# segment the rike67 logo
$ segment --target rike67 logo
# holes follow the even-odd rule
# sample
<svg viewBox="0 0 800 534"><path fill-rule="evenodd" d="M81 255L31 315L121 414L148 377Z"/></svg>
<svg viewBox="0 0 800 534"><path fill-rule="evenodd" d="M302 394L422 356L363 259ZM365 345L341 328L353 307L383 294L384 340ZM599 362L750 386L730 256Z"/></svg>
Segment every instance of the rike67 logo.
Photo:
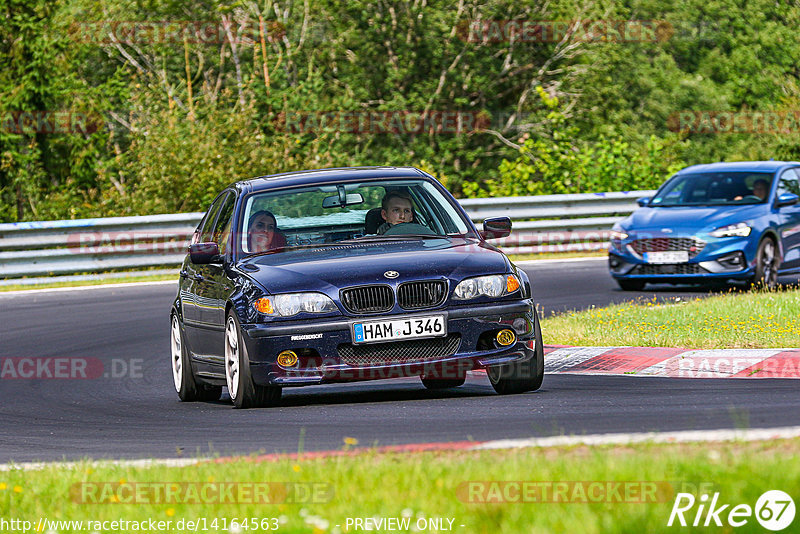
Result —
<svg viewBox="0 0 800 534"><path fill-rule="evenodd" d="M760 496L753 507L748 504L739 504L735 505L720 502L720 492L715 492L709 502L709 496L703 493L698 500L692 493L677 493L667 526L679 525L684 527L689 526L718 526L722 527L725 523L733 527L740 527L747 524L754 517L762 527L771 531L780 531L786 529L794 520L796 511L793 499L785 492L778 490L770 490Z"/></svg>

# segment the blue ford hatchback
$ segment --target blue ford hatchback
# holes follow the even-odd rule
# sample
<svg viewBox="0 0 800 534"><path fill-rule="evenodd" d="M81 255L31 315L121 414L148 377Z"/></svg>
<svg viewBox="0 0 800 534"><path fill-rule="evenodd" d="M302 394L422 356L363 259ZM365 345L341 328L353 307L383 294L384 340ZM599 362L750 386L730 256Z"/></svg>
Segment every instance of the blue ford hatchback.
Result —
<svg viewBox="0 0 800 534"><path fill-rule="evenodd" d="M800 162L765 161L756 162L717 163L691 166L672 176L653 196L638 200L640 208L613 227L609 252L609 268L612 276L623 290L641 290L646 283L698 283L737 280L763 284L770 287L776 284L778 275L800 273Z"/></svg>

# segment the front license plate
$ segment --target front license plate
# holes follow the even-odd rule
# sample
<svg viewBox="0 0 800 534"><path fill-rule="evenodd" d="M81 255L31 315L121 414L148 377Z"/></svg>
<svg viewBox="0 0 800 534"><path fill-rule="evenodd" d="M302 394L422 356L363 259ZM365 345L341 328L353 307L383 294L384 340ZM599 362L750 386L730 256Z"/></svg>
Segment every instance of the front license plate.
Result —
<svg viewBox="0 0 800 534"><path fill-rule="evenodd" d="M688 263L689 259L688 252L684 251L667 251L663 252L649 252L644 254L644 259L647 263L656 264Z"/></svg>
<svg viewBox="0 0 800 534"><path fill-rule="evenodd" d="M353 324L353 343L364 343L401 340L402 339L436 337L447 335L446 322L444 315L436 315L381 321L360 322Z"/></svg>

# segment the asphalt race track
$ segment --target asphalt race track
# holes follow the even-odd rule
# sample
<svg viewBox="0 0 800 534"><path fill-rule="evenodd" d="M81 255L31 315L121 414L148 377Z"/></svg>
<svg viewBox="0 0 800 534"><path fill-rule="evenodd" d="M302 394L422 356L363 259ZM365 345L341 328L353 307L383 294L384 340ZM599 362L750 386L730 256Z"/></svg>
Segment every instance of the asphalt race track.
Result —
<svg viewBox="0 0 800 534"><path fill-rule="evenodd" d="M427 392L416 378L285 390L281 408L235 411L229 403L180 403L174 391L170 372L168 311L176 289L173 284L0 296L0 358L81 357L102 360L103 375L93 379L0 379L0 462L94 458L192 457L200 455L332 449L341 448L344 436L357 438L361 446L411 443L516 438L557 435L729 428L759 428L800 425L797 390L798 381L786 379L745 380L644 378L621 376L547 375L542 389L534 393L502 397L495 394L485 377L471 375L464 386L448 392ZM696 288L667 288L628 294L617 289L602 260L528 265L536 298L547 314L637 298L706 295Z"/></svg>

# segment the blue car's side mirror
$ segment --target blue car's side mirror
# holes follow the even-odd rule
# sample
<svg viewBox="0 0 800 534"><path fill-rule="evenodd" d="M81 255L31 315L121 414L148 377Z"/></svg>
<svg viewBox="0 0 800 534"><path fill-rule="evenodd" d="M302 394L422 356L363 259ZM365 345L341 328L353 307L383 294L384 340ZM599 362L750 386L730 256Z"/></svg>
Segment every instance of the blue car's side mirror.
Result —
<svg viewBox="0 0 800 534"><path fill-rule="evenodd" d="M792 193L784 193L779 195L776 202L776 206L779 207L797 204L800 200L800 196L796 194Z"/></svg>
<svg viewBox="0 0 800 534"><path fill-rule="evenodd" d="M644 207L648 205L651 199L651 197L644 197L637 199L637 203L640 207Z"/></svg>

